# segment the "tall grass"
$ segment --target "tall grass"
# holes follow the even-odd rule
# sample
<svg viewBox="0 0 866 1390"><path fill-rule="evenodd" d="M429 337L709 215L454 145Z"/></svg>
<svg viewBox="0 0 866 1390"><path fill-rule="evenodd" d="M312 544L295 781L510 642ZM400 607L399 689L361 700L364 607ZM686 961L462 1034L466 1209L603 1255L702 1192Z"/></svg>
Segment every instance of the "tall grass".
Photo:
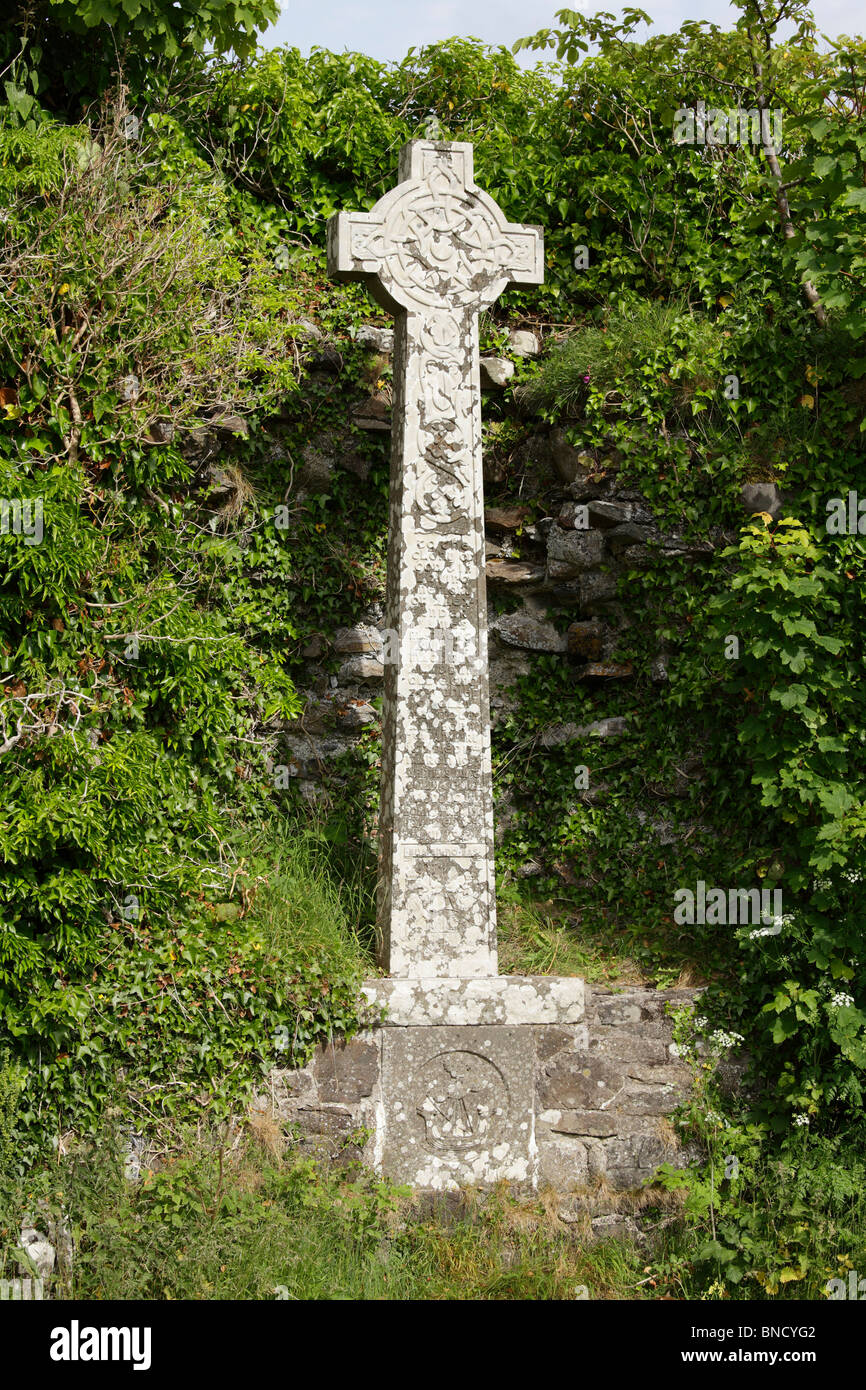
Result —
<svg viewBox="0 0 866 1390"><path fill-rule="evenodd" d="M238 851L247 861L247 876L253 887L251 910L260 929L264 949L275 961L290 955L295 959L326 962L331 970L369 972L375 955L375 871L370 861L347 853L343 847L330 842L315 824L273 821L246 838Z"/></svg>

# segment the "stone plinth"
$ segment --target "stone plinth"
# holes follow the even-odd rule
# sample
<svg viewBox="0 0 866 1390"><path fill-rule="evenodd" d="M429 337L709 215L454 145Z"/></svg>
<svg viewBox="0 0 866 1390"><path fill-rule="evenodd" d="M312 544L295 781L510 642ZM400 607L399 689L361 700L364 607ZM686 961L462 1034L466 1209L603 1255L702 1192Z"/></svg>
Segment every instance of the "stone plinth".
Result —
<svg viewBox="0 0 866 1390"><path fill-rule="evenodd" d="M558 1021L490 1022L479 1003L476 982L469 982L477 998L459 1004L476 1022L397 1023L412 1002L400 1003L399 982L378 980L365 987L381 1003L380 987L391 986L396 1005L390 1022L348 1042L320 1048L309 1068L274 1074L273 1096L260 1098L260 1107L272 1109L304 1149L338 1162L357 1160L421 1191L446 1191L469 1185L487 1187L503 1179L528 1192L550 1188L563 1194L634 1191L648 1180L659 1163L682 1163L692 1156L682 1150L669 1117L690 1091L691 1073L672 1047L672 1024L666 1006L692 1003L696 991L629 989L617 993L587 988L585 1010L578 991L582 981L503 976L502 983L536 998L538 1008L558 1012ZM572 993L548 992L546 986L564 986ZM363 1149L357 1147L362 1130L368 1137ZM588 1209L600 1214L595 1196Z"/></svg>

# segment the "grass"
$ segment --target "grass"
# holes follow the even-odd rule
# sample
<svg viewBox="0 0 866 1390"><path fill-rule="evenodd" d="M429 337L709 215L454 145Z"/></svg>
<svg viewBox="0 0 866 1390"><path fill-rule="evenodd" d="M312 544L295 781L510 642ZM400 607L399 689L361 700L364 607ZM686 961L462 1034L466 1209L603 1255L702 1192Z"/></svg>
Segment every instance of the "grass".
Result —
<svg viewBox="0 0 866 1390"><path fill-rule="evenodd" d="M500 892L497 902L497 915L500 973L533 974L580 975L590 983L605 985L639 985L648 983L646 976L623 947L621 938L602 941L589 937L576 926L572 917L559 911L554 902L538 902L524 899L509 885Z"/></svg>
<svg viewBox="0 0 866 1390"><path fill-rule="evenodd" d="M643 1208L650 1218L645 1239L590 1240L587 1217L568 1224L559 1215L564 1200L551 1193L522 1198L503 1187L484 1196L470 1190L420 1200L356 1167L327 1169L291 1150L276 1150L269 1133L245 1124L204 1137L187 1134L179 1151L132 1183L123 1174L122 1133L112 1132L18 1181L0 1177L0 1278L17 1274L17 1234L26 1212L37 1212L37 1224L62 1211L76 1243L71 1273L50 1283L47 1296L91 1300L495 1300L570 1301L575 1299L824 1300L828 1281L866 1268L866 1192L862 1159L841 1162L840 1145L805 1137L798 1152L749 1159L737 1185L717 1179L712 1216L706 1205L706 1178L697 1177L690 1193L645 1191L614 1204L623 1211Z"/></svg>
<svg viewBox="0 0 866 1390"><path fill-rule="evenodd" d="M68 1286L53 1289L54 1295L97 1300L165 1300L526 1299L623 1298L635 1296L639 1275L637 1250L615 1242L586 1246L543 1200L519 1201L503 1190L483 1199L471 1195L413 1205L405 1189L394 1188L363 1172L329 1172L292 1153L279 1156L250 1127L231 1135L217 1134L208 1145L196 1140L170 1161L133 1184L124 1178L119 1137L107 1133L98 1148L86 1146L28 1180L29 1191L0 1184L1 1272L8 1277L15 1273L14 1237L27 1205L41 1198L52 1211L64 1210L75 1239L75 1256Z"/></svg>
<svg viewBox="0 0 866 1390"><path fill-rule="evenodd" d="M709 320L692 317L683 303L644 300L636 304L616 307L610 314L604 327L590 324L571 334L562 345L547 358L538 374L520 388L520 399L524 408L533 412L554 409L565 416L576 417L581 414L591 387L622 403L621 392L626 391L635 371L671 341L683 319L688 318L696 339L688 365L678 384L678 404L685 404L690 397L692 385L703 381L700 365L704 352L708 355L717 344L717 331Z"/></svg>
<svg viewBox="0 0 866 1390"><path fill-rule="evenodd" d="M331 969L368 973L374 960L374 908L370 866L357 856L350 858L329 842L315 826L277 822L269 824L258 836L245 842L244 848L249 861L248 876L253 888L251 910L261 931L263 947L277 961L291 955L327 961Z"/></svg>

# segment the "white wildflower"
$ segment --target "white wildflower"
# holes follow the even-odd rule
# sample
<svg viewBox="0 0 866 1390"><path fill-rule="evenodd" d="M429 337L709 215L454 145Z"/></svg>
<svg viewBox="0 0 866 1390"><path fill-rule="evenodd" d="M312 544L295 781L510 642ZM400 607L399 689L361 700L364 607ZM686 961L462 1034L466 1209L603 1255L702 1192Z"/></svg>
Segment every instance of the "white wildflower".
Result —
<svg viewBox="0 0 866 1390"><path fill-rule="evenodd" d="M844 992L835 992L830 1001L832 1006L837 1008L852 1007L854 1004L854 997Z"/></svg>

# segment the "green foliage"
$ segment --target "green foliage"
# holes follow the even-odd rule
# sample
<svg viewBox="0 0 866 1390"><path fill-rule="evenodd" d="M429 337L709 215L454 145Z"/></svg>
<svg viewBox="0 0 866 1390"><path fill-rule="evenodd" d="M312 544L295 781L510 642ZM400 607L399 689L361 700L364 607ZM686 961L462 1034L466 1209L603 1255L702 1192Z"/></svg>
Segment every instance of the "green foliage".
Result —
<svg viewBox="0 0 866 1390"><path fill-rule="evenodd" d="M23 1077L24 1088L16 1119L15 1168L21 1168L64 1129L93 1135L109 1109L134 1128L173 1135L177 1125L208 1116L228 1118L245 1103L270 1066L305 1063L317 1041L354 1033L359 1021L360 982L369 964L355 938L358 911L350 898L341 895L309 838L283 830L243 844L243 857L224 844L219 862L208 865L209 892L194 854L172 866L162 846L154 855L153 883L117 902L111 916L82 943L80 931L58 942L41 938L44 963L27 976L27 992L5 989L4 1031L15 1039L16 1069L0 1072L7 1086ZM140 878L147 871L155 837L138 844ZM77 875L97 899L100 877L93 871ZM119 866L115 882L132 882L129 865ZM120 828L121 853L127 853L132 833ZM158 881L168 868L178 877L172 884ZM120 805L132 805L130 792L121 791ZM77 968L85 945L89 950L85 968Z"/></svg>
<svg viewBox="0 0 866 1390"><path fill-rule="evenodd" d="M548 357L540 370L520 391L521 403L534 412L605 422L618 414L639 419L670 418L672 423L690 422L716 400L726 362L721 332L708 317L691 315L675 303L640 301L634 304L618 304L602 328L591 324L570 336L563 347Z"/></svg>
<svg viewBox="0 0 866 1390"><path fill-rule="evenodd" d="M232 50L243 58L255 48L256 32L277 18L279 10L273 0L200 0L180 6L172 0L20 0L12 5L0 44L0 64L5 70L11 62L11 81L6 82L7 99L23 122L33 119L36 96L53 111L78 110L100 96L114 81L120 68L133 87L156 86L169 77L175 60L193 58L209 47L220 54Z"/></svg>
<svg viewBox="0 0 866 1390"><path fill-rule="evenodd" d="M723 555L739 561L728 590L708 605L704 651L722 700L742 709L738 732L763 809L780 826L774 874L790 907L779 935L744 943L748 961L729 1016L750 1017L756 1073L772 1067L776 1093L764 1101L782 1127L791 1108L833 1127L862 1108L866 1059L866 1002L860 988L864 968L862 916L857 900L864 864L863 800L856 794L866 773L862 732L866 724L862 684L863 543L858 536L819 543L802 524L789 517L772 530L759 524L745 528L741 542ZM741 645L738 661L720 661L724 633L736 633Z"/></svg>
<svg viewBox="0 0 866 1390"><path fill-rule="evenodd" d="M657 1266L661 1279L685 1298L703 1289L702 1297L742 1299L828 1298L828 1280L847 1277L848 1270L862 1264L864 1256L862 1111L851 1127L832 1138L811 1134L808 1122L792 1124L775 1142L766 1124L750 1122L743 1103L720 1091L717 1063L739 1036L712 1029L707 1019L686 1008L677 1014L674 1030L681 1054L696 1067L696 1087L680 1122L706 1153L705 1160L683 1170L664 1164L654 1176L664 1190L680 1195L687 1226Z"/></svg>

